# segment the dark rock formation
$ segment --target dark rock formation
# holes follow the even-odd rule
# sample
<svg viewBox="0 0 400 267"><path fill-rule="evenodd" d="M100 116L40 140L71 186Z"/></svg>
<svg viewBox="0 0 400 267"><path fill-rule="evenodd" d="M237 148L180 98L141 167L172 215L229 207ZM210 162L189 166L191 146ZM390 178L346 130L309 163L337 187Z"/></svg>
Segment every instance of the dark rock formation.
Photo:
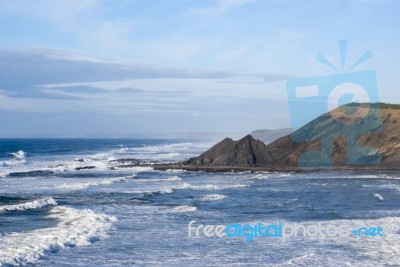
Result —
<svg viewBox="0 0 400 267"><path fill-rule="evenodd" d="M202 154L198 157L189 160L185 163L195 166L245 166L264 165L269 163L271 159L268 156L267 146L262 142L253 138L250 134L237 141L233 141L231 138L226 138Z"/></svg>
<svg viewBox="0 0 400 267"><path fill-rule="evenodd" d="M82 166L80 167L76 167L75 170L81 170L94 169L97 167L93 166Z"/></svg>

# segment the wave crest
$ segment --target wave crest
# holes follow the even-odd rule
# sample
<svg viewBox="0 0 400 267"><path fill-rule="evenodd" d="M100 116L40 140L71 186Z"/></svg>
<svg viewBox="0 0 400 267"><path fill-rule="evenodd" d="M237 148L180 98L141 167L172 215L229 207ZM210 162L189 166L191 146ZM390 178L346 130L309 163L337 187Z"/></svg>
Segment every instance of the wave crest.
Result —
<svg viewBox="0 0 400 267"><path fill-rule="evenodd" d="M206 195L200 198L200 200L205 201L216 201L221 200L227 198L227 196L218 194L209 194L211 195Z"/></svg>
<svg viewBox="0 0 400 267"><path fill-rule="evenodd" d="M9 155L14 157L15 158L19 160L25 159L26 157L26 153L22 150L20 150L14 153L10 153Z"/></svg>
<svg viewBox="0 0 400 267"><path fill-rule="evenodd" d="M166 213L180 213L189 212L193 212L197 211L197 208L192 206L184 205L180 205L182 206L178 206L170 209L165 210Z"/></svg>
<svg viewBox="0 0 400 267"><path fill-rule="evenodd" d="M56 201L52 198L51 197L49 198L44 198L38 199L31 201L17 204L0 206L0 212L19 211L34 209L38 209L53 205L55 206L58 205Z"/></svg>
<svg viewBox="0 0 400 267"><path fill-rule="evenodd" d="M112 216L96 213L89 209L83 210L79 210L67 207L52 207L51 213L48 217L59 221L56 227L34 230L29 232L13 233L1 237L0 248L0 266L16 266L29 264L33 264L47 254L58 251L66 247L90 245L95 239L107 238L107 232L112 228L113 224L117 219Z"/></svg>

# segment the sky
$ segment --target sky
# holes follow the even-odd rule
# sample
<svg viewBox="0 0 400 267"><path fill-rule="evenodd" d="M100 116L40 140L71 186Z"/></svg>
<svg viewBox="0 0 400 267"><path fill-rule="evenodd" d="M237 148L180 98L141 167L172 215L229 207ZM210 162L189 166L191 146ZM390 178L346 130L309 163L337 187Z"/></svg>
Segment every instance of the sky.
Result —
<svg viewBox="0 0 400 267"><path fill-rule="evenodd" d="M277 129L291 127L289 107L290 103L286 89L286 81L309 77L333 75L346 71L365 51L371 50L373 57L359 66L354 71L374 70L376 74L380 102L400 103L400 92L397 79L400 72L400 42L399 27L400 1L380 0L327 1L299 0L124 0L116 1L94 0L0 0L0 133L0 137L123 137L156 133L161 134L191 132L250 132L256 129ZM348 40L346 67L333 70L315 59L318 51L336 66L340 66L341 62L338 45L338 40Z"/></svg>

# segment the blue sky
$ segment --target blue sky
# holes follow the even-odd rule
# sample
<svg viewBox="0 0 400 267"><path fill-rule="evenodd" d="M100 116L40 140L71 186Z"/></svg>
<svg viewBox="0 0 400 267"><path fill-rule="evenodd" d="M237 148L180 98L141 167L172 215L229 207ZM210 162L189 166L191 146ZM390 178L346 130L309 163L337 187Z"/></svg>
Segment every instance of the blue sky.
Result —
<svg viewBox="0 0 400 267"><path fill-rule="evenodd" d="M400 2L385 0L324 1L252 0L125 0L117 1L95 0L48 0L0 0L0 121L2 126L0 136L128 136L137 133L204 132L247 132L257 129L276 129L290 126L286 85L286 80L319 75L329 75L335 72L314 60L319 51L335 64L339 66L340 58L337 45L338 40L349 40L347 62L354 62L367 48L372 51L374 57L356 70L376 70L380 100L384 102L400 103L397 77L400 70L399 59L399 21Z"/></svg>

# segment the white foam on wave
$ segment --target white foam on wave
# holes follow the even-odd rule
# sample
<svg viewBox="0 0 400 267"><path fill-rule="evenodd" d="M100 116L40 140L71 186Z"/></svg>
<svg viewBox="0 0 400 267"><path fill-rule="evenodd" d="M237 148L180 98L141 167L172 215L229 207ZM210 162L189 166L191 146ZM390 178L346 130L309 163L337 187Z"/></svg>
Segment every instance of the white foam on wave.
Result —
<svg viewBox="0 0 400 267"><path fill-rule="evenodd" d="M180 213L189 212L193 212L197 211L197 208L192 206L184 205L180 205L182 206L179 206L169 209L164 210L164 212L169 213Z"/></svg>
<svg viewBox="0 0 400 267"><path fill-rule="evenodd" d="M106 160L111 161L109 160L114 160L116 159L114 155L114 153L110 152L99 152L101 153L92 154L94 155L89 155L89 159L96 160Z"/></svg>
<svg viewBox="0 0 400 267"><path fill-rule="evenodd" d="M157 179L155 180L164 181L181 181L182 179L181 177L177 176L173 176L168 178L162 179Z"/></svg>
<svg viewBox="0 0 400 267"><path fill-rule="evenodd" d="M135 147L130 147L129 153L134 155L135 158L143 160L147 160L154 161L152 160L171 162L176 162L181 161L185 159L193 157L199 154L212 144L202 144L195 142L197 143L180 143L168 144L150 145L146 145Z"/></svg>
<svg viewBox="0 0 400 267"><path fill-rule="evenodd" d="M170 194L174 192L174 188L160 188L162 189L151 190L135 191L129 193L142 194L162 194L162 195L166 194Z"/></svg>
<svg viewBox="0 0 400 267"><path fill-rule="evenodd" d="M342 175L338 176L337 173L328 173L324 175L327 177L325 178L338 178L345 179L343 178L352 179L385 179L396 180L400 179L399 177L393 176L386 174L356 174ZM317 178L321 178L319 175Z"/></svg>
<svg viewBox="0 0 400 267"><path fill-rule="evenodd" d="M85 169L87 170L80 169L79 171L106 170L110 169L107 161L90 160L86 160L82 163L83 162L70 162L66 163L56 166L52 167L52 170L57 170L61 172L68 171L73 171L78 170L75 168L82 168L90 166L92 166L95 168L91 169Z"/></svg>
<svg viewBox="0 0 400 267"><path fill-rule="evenodd" d="M124 153L129 151L129 148L122 145L117 146L119 147L118 153Z"/></svg>
<svg viewBox="0 0 400 267"><path fill-rule="evenodd" d="M156 192L156 193L165 194L169 194L173 192L173 189L169 188L165 188L167 189L162 189Z"/></svg>
<svg viewBox="0 0 400 267"><path fill-rule="evenodd" d="M45 198L37 199L32 201L20 203L19 204L7 205L0 206L0 214L1 212L14 211L18 211L34 209L38 209L46 207L52 205L57 205L57 203L54 199L50 197L51 198Z"/></svg>
<svg viewBox="0 0 400 267"><path fill-rule="evenodd" d="M260 180L272 178L284 178L291 177L292 175L291 173L287 173L269 172L263 172L261 173L260 173L250 177L250 179L255 179Z"/></svg>
<svg viewBox="0 0 400 267"><path fill-rule="evenodd" d="M251 177L251 179L255 179L260 180L267 179L271 177L270 174L258 174L256 175Z"/></svg>
<svg viewBox="0 0 400 267"><path fill-rule="evenodd" d="M194 145L194 143L191 143L187 142L185 143L166 144L165 145L151 146L137 147L133 148L133 150L137 150L142 151L142 150L152 152L160 152L171 151L173 152L179 149L186 149Z"/></svg>
<svg viewBox="0 0 400 267"><path fill-rule="evenodd" d="M58 189L69 189L76 190L83 189L94 186L109 185L114 183L119 182L125 181L136 176L136 174L132 174L134 175L129 176L113 178L105 179L97 179L89 181L84 182L64 183L55 187Z"/></svg>
<svg viewBox="0 0 400 267"><path fill-rule="evenodd" d="M75 171L83 172L86 171L91 171L108 170L109 168L107 162L101 161L95 161L86 159L81 161L77 161L81 159L76 159L72 161L55 162L58 164L51 165L46 167L42 167L41 170L49 170L53 172L60 173ZM92 167L90 168L86 168L85 170L85 167Z"/></svg>
<svg viewBox="0 0 400 267"><path fill-rule="evenodd" d="M101 152L99 153L82 156L73 160L55 162L54 166L49 166L48 169L55 171L62 172L71 171L75 171L79 169L78 171L90 171L109 170L111 167L115 168L113 161L117 160L113 152ZM86 167L95 167L91 169L83 169Z"/></svg>
<svg viewBox="0 0 400 267"><path fill-rule="evenodd" d="M20 151L13 153L8 154L13 157L15 158L8 161L4 161L0 162L0 167L2 170L0 173L0 178L5 178L12 172L18 171L25 168L26 159L26 155L24 151L20 150Z"/></svg>
<svg viewBox="0 0 400 267"><path fill-rule="evenodd" d="M380 179L378 178L383 179L393 179L395 180L400 178L386 174L366 174L364 175L355 175L350 177L355 178L363 178Z"/></svg>
<svg viewBox="0 0 400 267"><path fill-rule="evenodd" d="M211 195L206 195L201 197L200 200L205 201L216 201L221 200L227 198L227 196L218 194L209 194Z"/></svg>
<svg viewBox="0 0 400 267"><path fill-rule="evenodd" d="M14 153L10 153L10 155L19 160L25 159L26 157L26 153L22 150L20 150Z"/></svg>
<svg viewBox="0 0 400 267"><path fill-rule="evenodd" d="M374 198L379 199L377 200L383 201L384 199L380 194L376 193L374 193Z"/></svg>
<svg viewBox="0 0 400 267"><path fill-rule="evenodd" d="M322 222L323 226L325 224L347 227L349 231L363 227L369 228L374 227L381 227L383 230L383 236L355 236L349 232L349 236L345 237L324 237L314 238L308 237L309 241L305 240L302 236L293 239L287 240L291 247L297 247L302 251L298 251L299 254L313 251L314 248L320 248L324 247L329 249L320 250L313 257L301 258L295 259L294 265L303 266L312 266L319 262L325 262L328 258L331 264L324 264L327 266L400 266L400 256L399 233L400 217L386 217L384 218L375 219L335 220ZM343 247L343 249L331 250L332 245L338 247ZM309 222L314 224L319 222Z"/></svg>
<svg viewBox="0 0 400 267"><path fill-rule="evenodd" d="M233 185L227 184L214 184L198 185L194 185L187 183L183 183L183 184L177 187L176 189L184 189L203 190L220 190L232 188L238 188L249 187L249 185L241 184L231 184Z"/></svg>
<svg viewBox="0 0 400 267"><path fill-rule="evenodd" d="M379 175L373 175L367 174L365 175L355 175L351 178L373 178L371 179L378 178L383 178Z"/></svg>
<svg viewBox="0 0 400 267"><path fill-rule="evenodd" d="M387 217L375 220L368 220L363 224L371 226L381 226L384 231L384 237L374 240L374 238L365 238L365 240L360 240L359 242L351 244L352 245L359 249L361 253L365 253L369 257L373 259L384 259L385 263L381 265L400 266L400 256L399 233L400 218L396 217ZM377 262L373 260L371 263L371 265Z"/></svg>
<svg viewBox="0 0 400 267"><path fill-rule="evenodd" d="M143 172L149 172L154 171L154 168L152 167L146 167L134 166L130 167L124 166L123 168L115 167L117 169L128 170L128 169L136 173Z"/></svg>
<svg viewBox="0 0 400 267"><path fill-rule="evenodd" d="M173 176L171 177L165 178L149 179L136 179L133 181L140 182L166 182L181 181L182 179L181 177L177 176Z"/></svg>
<svg viewBox="0 0 400 267"><path fill-rule="evenodd" d="M178 173L187 172L186 170L180 169L167 169L166 172Z"/></svg>
<svg viewBox="0 0 400 267"><path fill-rule="evenodd" d="M67 207L62 207L58 206L52 208L48 217L58 220L58 224L54 227L34 230L27 232L16 232L0 237L0 266L17 266L29 264L33 264L45 255L62 249L66 247L81 246L86 246L91 244L94 240L106 238L108 231L113 227L113 222L118 221L115 217L97 213L89 209L83 210L79 210Z"/></svg>

